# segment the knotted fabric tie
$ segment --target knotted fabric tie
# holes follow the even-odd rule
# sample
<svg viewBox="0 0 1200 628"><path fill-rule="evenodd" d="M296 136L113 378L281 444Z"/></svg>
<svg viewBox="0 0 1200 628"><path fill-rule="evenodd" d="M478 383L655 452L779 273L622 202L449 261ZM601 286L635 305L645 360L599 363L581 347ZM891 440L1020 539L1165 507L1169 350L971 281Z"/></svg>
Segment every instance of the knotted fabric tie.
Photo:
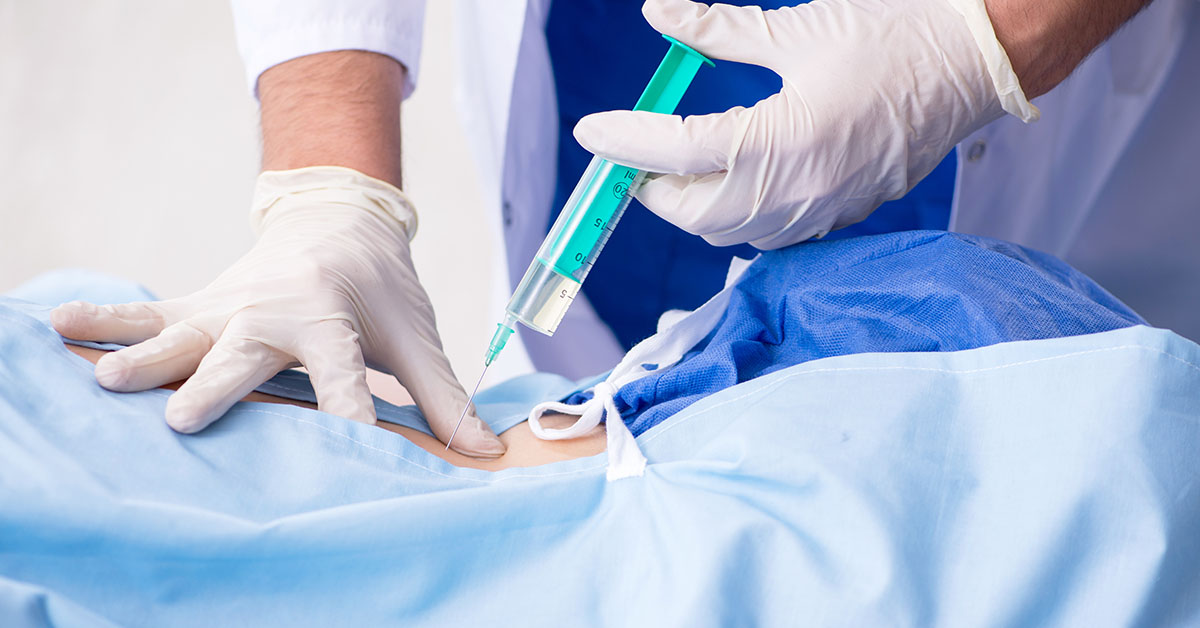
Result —
<svg viewBox="0 0 1200 628"><path fill-rule="evenodd" d="M607 481L643 475L647 461L617 409L614 398L621 387L651 373L670 367L676 363L717 325L725 311L737 280L753 261L733 258L724 289L692 313L669 312L662 317L659 332L634 346L604 380L593 387L593 398L580 404L568 404L552 401L539 404L531 410L528 419L533 435L542 440L562 440L585 435L606 420L608 464ZM545 428L539 420L547 412L580 416L573 424L565 428Z"/></svg>
<svg viewBox="0 0 1200 628"><path fill-rule="evenodd" d="M562 440L586 435L607 418L606 441L608 456L607 480L612 480L643 475L646 459L639 449L633 436L621 417L614 400L616 390L610 382L604 381L595 385L592 398L580 404L567 404L559 402L545 402L537 405L531 411L528 419L533 435L544 440ZM539 419L547 412L580 416L573 424L565 428L545 428Z"/></svg>

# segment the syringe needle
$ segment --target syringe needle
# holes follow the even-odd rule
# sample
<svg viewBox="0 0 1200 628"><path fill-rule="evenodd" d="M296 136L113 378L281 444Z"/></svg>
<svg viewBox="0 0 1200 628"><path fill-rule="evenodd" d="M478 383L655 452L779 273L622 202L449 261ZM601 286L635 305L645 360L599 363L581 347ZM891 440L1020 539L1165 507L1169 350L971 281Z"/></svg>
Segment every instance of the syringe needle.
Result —
<svg viewBox="0 0 1200 628"><path fill-rule="evenodd" d="M476 394L490 364L486 364L480 376L467 401L467 403L451 435L446 444L446 450L449 450L451 444L465 417L471 406L473 399Z"/></svg>

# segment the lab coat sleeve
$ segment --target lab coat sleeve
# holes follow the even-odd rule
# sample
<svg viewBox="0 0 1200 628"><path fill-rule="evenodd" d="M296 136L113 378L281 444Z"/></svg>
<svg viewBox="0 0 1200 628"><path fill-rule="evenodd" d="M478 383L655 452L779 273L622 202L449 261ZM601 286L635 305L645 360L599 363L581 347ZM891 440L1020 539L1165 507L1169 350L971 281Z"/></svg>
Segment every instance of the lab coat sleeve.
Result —
<svg viewBox="0 0 1200 628"><path fill-rule="evenodd" d="M402 63L408 69L403 94L406 98L415 87L419 63L425 0L231 0L238 46L242 56L250 89L257 95L257 80L261 73L272 66L304 55L337 50L364 50L387 55Z"/></svg>

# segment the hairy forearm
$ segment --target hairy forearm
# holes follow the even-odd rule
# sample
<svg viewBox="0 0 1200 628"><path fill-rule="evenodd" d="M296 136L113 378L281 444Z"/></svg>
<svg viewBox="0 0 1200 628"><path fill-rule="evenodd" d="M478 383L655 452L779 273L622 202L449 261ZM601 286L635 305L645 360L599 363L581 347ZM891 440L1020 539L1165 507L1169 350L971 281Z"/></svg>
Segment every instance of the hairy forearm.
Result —
<svg viewBox="0 0 1200 628"><path fill-rule="evenodd" d="M1094 49L1151 0L986 0L986 5L998 39L1005 48L1027 97L1032 98L1046 93L1069 75Z"/></svg>
<svg viewBox="0 0 1200 628"><path fill-rule="evenodd" d="M363 51L334 51L297 58L270 68L259 79L263 144L263 170L281 170L320 165L345 166L396 185L401 186L400 113L401 92L405 77L405 68L391 57Z"/></svg>

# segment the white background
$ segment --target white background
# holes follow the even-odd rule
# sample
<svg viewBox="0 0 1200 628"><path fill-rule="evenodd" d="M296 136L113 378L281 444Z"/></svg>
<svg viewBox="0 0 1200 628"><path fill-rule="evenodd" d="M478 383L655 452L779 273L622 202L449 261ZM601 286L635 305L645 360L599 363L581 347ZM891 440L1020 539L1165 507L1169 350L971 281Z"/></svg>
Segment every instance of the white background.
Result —
<svg viewBox="0 0 1200 628"><path fill-rule="evenodd" d="M216 0L0 0L0 292L48 269L86 267L137 280L165 299L202 288L252 245L246 214L259 159L256 103L248 93L236 47L228 3ZM420 229L412 247L416 266L433 302L447 353L460 378L473 385L495 317L487 309L488 262L494 249L486 230L474 165L453 108L452 2L429 1L420 83L402 110L406 188L420 212Z"/></svg>

